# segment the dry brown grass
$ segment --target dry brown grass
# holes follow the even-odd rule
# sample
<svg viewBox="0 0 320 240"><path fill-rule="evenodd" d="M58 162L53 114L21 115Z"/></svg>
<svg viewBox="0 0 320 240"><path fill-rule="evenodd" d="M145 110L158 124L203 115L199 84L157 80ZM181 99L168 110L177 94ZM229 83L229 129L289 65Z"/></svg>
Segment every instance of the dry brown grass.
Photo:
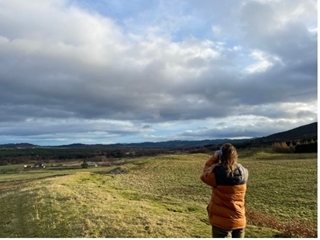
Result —
<svg viewBox="0 0 320 240"><path fill-rule="evenodd" d="M281 232L281 237L290 238L300 237L305 238L317 238L317 227L311 221L307 220L304 221L300 220L293 220L286 222L280 222L275 216L267 215L255 210L247 209L247 212L246 212L248 224L253 224L253 225L275 229Z"/></svg>

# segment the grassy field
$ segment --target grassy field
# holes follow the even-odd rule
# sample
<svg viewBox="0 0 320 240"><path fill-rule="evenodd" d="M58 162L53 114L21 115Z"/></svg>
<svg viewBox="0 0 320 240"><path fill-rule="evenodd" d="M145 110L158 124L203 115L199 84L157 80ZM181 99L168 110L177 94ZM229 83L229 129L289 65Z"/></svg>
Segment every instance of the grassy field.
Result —
<svg viewBox="0 0 320 240"><path fill-rule="evenodd" d="M139 159L120 166L70 170L41 170L24 172L21 166L12 165L0 168L0 237L45 237L100 237L125 238L129 237L152 238L156 237L171 238L210 238L211 232L205 209L210 197L211 189L200 181L203 165L210 155L202 154L192 154L188 155L170 155ZM239 160L249 171L248 189L246 199L248 224L245 237L316 237L317 229L317 154L282 154L272 153L267 149L253 150L239 151Z"/></svg>

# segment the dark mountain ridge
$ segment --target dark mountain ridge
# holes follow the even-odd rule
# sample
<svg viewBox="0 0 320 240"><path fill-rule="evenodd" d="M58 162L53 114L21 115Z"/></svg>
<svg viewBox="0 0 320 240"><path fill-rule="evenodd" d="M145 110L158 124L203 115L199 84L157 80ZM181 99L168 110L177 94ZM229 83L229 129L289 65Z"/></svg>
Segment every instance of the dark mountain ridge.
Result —
<svg viewBox="0 0 320 240"><path fill-rule="evenodd" d="M278 141L292 141L308 139L317 139L317 122L308 124L289 130L277 133L272 134L264 137L259 138L243 139L211 139L190 141L186 140L178 140L158 142L147 142L135 143L119 144L121 143L113 144L88 144L76 143L67 145L51 146L42 146L26 143L12 143L0 145L0 148L11 149L23 149L46 148L53 148L82 149L92 149L109 148L113 149L130 148L176 148L195 147L199 147L207 145L218 145L227 142L234 144L248 143L246 144L254 143L255 146L258 143L268 143Z"/></svg>
<svg viewBox="0 0 320 240"><path fill-rule="evenodd" d="M290 141L300 141L313 139L317 139L317 122L316 122L305 125L286 131L273 134L269 135L270 136L263 137L256 139L256 141L263 142L269 142Z"/></svg>

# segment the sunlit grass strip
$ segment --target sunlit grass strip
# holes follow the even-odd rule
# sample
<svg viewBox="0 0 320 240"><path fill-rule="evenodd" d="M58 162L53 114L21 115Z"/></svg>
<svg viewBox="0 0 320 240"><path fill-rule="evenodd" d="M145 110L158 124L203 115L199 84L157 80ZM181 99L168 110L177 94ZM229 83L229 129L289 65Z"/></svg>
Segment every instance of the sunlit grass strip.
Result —
<svg viewBox="0 0 320 240"><path fill-rule="evenodd" d="M74 176L63 177L38 192L37 217L37 225L42 226L54 226L56 229L48 228L42 229L42 232L49 232L51 237L57 237L61 234L67 236L70 234L75 237L180 237L201 236L201 231L194 233L199 224L194 224L193 230L181 231L181 229L185 229L185 221L199 222L186 211L180 211L174 202L170 205L169 199L165 205L156 202L156 198L149 196L144 201L134 199L137 193L129 190L127 191L115 189L104 186L97 187L95 185L109 177L91 175L90 173L82 173ZM56 219L64 219L63 222L53 224L52 215ZM48 213L44 211L50 205L50 218L45 217ZM72 223L69 227L66 223ZM181 201L180 205L186 204ZM54 230L59 228L59 232ZM157 199L161 201L162 197ZM92 181L88 181L91 177Z"/></svg>

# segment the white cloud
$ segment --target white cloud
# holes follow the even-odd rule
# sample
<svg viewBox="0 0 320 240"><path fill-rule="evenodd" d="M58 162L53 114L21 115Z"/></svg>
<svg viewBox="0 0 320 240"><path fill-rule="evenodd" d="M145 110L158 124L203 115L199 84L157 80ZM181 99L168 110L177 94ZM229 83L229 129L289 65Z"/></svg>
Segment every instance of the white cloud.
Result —
<svg viewBox="0 0 320 240"><path fill-rule="evenodd" d="M251 74L254 73L267 71L269 69L273 66L274 66L275 62L278 62L283 64L280 58L276 56L273 56L269 55L262 51L258 50L253 50L250 55L256 62L248 66L243 70Z"/></svg>
<svg viewBox="0 0 320 240"><path fill-rule="evenodd" d="M313 1L266 1L262 2L240 1L230 6L226 2L196 1L177 1L170 3L163 1L148 2L150 9L137 5L135 9L126 9L125 2L104 2L114 7L116 14L100 5L99 9L86 9L77 5L77 1L57 0L23 2L16 0L8 1L0 0L0 113L0 135L10 139L15 137L38 140L48 138L62 141L72 135L82 140L93 141L121 141L137 139L175 139L192 137L245 136L266 133L263 126L253 123L256 118L265 117L260 123L269 123L270 131L316 120L316 43L317 31ZM234 120L238 123L231 126L227 124L222 128L217 126L211 130L219 130L217 136L202 126L223 121L228 123ZM254 131L248 131L252 125Z"/></svg>

